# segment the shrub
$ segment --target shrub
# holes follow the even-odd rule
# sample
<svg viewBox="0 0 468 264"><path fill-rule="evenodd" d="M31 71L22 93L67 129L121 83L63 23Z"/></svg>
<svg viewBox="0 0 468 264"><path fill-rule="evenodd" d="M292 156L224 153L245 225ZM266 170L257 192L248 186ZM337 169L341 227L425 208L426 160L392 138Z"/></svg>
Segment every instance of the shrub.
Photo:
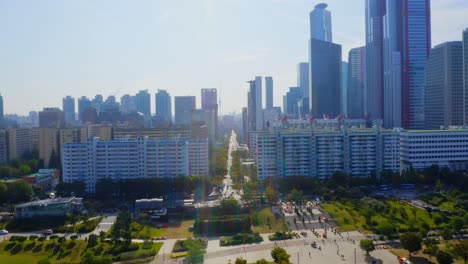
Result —
<svg viewBox="0 0 468 264"><path fill-rule="evenodd" d="M282 240L286 240L291 239L293 238L293 234L290 232L276 232L268 237L270 241Z"/></svg>
<svg viewBox="0 0 468 264"><path fill-rule="evenodd" d="M29 238L29 240L33 241L39 238L38 237L37 235L30 235Z"/></svg>
<svg viewBox="0 0 468 264"><path fill-rule="evenodd" d="M205 220L196 220L194 226L194 231L196 234L215 235L231 235L239 233L246 233L250 232L251 220L249 216L244 216L240 217L234 216L226 216L224 217L215 217Z"/></svg>
<svg viewBox="0 0 468 264"><path fill-rule="evenodd" d="M263 241L263 237L261 237L258 233L250 234L244 233L242 234L238 234L234 236L230 237L221 237L220 242L220 246L228 246L246 244L262 242Z"/></svg>
<svg viewBox="0 0 468 264"><path fill-rule="evenodd" d="M42 242L47 238L45 236L42 236L38 238L39 243L40 242Z"/></svg>

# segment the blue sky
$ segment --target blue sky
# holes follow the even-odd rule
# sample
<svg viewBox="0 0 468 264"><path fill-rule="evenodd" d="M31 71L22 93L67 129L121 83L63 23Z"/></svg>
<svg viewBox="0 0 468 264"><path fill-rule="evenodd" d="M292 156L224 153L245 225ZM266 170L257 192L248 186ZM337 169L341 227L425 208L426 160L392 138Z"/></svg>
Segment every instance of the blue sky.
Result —
<svg viewBox="0 0 468 264"><path fill-rule="evenodd" d="M134 94L145 88L152 94L152 109L154 113L154 93L159 89L167 89L171 95L196 95L198 108L201 88L217 87L221 102L220 113L237 112L246 105L248 87L246 82L258 75L274 77L274 104L281 106L283 95L289 87L296 85L296 66L298 62L307 60L308 53L307 44L309 36L309 13L319 1L305 0L142 0L133 1L107 0L64 1L59 0L0 0L0 92L3 96L5 113L27 114L31 109L36 111L49 106L61 107L62 98L67 95L92 97L96 94L121 96L125 94ZM332 11L333 41L343 45L343 59L347 60L348 49L364 45L364 0L328 0L328 9ZM461 39L461 31L468 26L468 0L432 0L432 45L448 41Z"/></svg>

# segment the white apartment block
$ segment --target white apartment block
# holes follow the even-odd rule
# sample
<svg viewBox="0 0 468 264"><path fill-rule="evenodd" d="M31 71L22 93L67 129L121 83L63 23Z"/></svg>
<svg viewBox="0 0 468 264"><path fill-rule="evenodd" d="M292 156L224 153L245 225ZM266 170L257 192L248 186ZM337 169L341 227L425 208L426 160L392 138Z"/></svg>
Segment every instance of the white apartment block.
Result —
<svg viewBox="0 0 468 264"><path fill-rule="evenodd" d="M96 137L83 144L76 143L64 144L62 147L63 178L64 182L83 181L86 183L86 192L95 192L96 183L100 179L109 178L113 180L122 180L161 177L167 177L208 175L208 139L154 140L147 137L141 137L137 139L131 139L128 135L117 140L101 140Z"/></svg>
<svg viewBox="0 0 468 264"><path fill-rule="evenodd" d="M400 143L401 170L407 169L411 166L416 169L422 169L430 166L436 164L442 167L446 167L452 171L468 171L468 129L455 129L451 130L436 130L430 131L426 130L408 131L401 132L400 137Z"/></svg>

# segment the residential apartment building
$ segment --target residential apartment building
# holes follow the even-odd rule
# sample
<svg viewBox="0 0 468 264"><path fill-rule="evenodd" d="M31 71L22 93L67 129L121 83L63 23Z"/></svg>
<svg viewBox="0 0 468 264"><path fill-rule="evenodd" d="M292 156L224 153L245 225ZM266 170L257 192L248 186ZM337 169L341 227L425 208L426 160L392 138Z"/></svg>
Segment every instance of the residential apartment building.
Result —
<svg viewBox="0 0 468 264"><path fill-rule="evenodd" d="M62 146L63 152L62 160L63 168L63 178L64 182L71 182L79 180L85 182L87 192L95 192L96 183L99 179L110 178L114 180L121 180L145 178L160 177L167 177L208 175L208 139L187 139L157 140L146 137L140 137L137 139L133 139L129 136L123 136L116 140L101 140L98 138L91 139L86 143L77 143L65 144Z"/></svg>
<svg viewBox="0 0 468 264"><path fill-rule="evenodd" d="M32 145L32 130L29 128L14 128L7 130L8 138L7 143L8 141L8 154L9 160L16 159L14 158L19 158L27 152L32 150L33 146Z"/></svg>

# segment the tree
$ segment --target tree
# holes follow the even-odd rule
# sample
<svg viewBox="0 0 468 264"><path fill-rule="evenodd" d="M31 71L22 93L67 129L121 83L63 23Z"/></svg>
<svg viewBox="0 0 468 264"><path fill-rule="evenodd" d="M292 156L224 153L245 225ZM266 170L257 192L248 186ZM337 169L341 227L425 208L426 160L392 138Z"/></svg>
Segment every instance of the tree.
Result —
<svg viewBox="0 0 468 264"><path fill-rule="evenodd" d="M453 263L453 257L448 253L444 251L440 250L437 253L436 258L439 264L449 264Z"/></svg>
<svg viewBox="0 0 468 264"><path fill-rule="evenodd" d="M375 247L372 240L366 239L360 241L360 248L366 252L366 255L369 255L369 252L373 251L375 248Z"/></svg>
<svg viewBox="0 0 468 264"><path fill-rule="evenodd" d="M422 241L421 237L417 234L413 233L405 233L407 234L402 234L400 237L400 242L403 248L409 251L409 255L411 256L411 253L414 252L418 251L421 249L422 245Z"/></svg>
<svg viewBox="0 0 468 264"><path fill-rule="evenodd" d="M269 264L269 262L263 258L259 260L254 264Z"/></svg>
<svg viewBox="0 0 468 264"><path fill-rule="evenodd" d="M81 256L80 264L93 264L95 259L95 258L92 252L88 251L86 251L86 253Z"/></svg>
<svg viewBox="0 0 468 264"><path fill-rule="evenodd" d="M276 247L272 249L271 254L272 258L273 258L275 263L282 264L287 264L291 263L289 261L290 256L283 248L279 247Z"/></svg>
<svg viewBox="0 0 468 264"><path fill-rule="evenodd" d="M247 264L247 260L246 260L242 258L236 258L235 263L236 264Z"/></svg>
<svg viewBox="0 0 468 264"><path fill-rule="evenodd" d="M0 204L2 204L6 202L8 198L8 188L6 184L0 181Z"/></svg>
<svg viewBox="0 0 468 264"><path fill-rule="evenodd" d="M45 257L47 258L44 258L38 261L37 264L51 264L50 258L49 257Z"/></svg>
<svg viewBox="0 0 468 264"><path fill-rule="evenodd" d="M11 201L15 203L19 202L23 202L30 201L34 193L32 187L26 182L22 180L19 180L12 183L8 186L8 190L9 196Z"/></svg>
<svg viewBox="0 0 468 264"><path fill-rule="evenodd" d="M89 235L88 242L88 248L91 248L97 245L98 243L98 236L94 234L90 234L92 235Z"/></svg>
<svg viewBox="0 0 468 264"><path fill-rule="evenodd" d="M184 246L188 248L188 252L186 258L186 263L189 264L203 264L204 260L204 255L205 251L202 247L199 241L195 240L187 240L184 244Z"/></svg>
<svg viewBox="0 0 468 264"><path fill-rule="evenodd" d="M432 258L432 257L436 255L439 249L437 245L434 245L433 244L426 246L426 247L423 252L424 254L428 254L430 257L430 262Z"/></svg>
<svg viewBox="0 0 468 264"><path fill-rule="evenodd" d="M21 176L28 175L31 171L31 170L30 166L26 164L22 164L22 166L21 164L18 170L18 172Z"/></svg>
<svg viewBox="0 0 468 264"><path fill-rule="evenodd" d="M273 187L268 186L267 188L266 186L265 193L266 197L270 205L272 204L278 200L278 195L277 191L272 188Z"/></svg>
<svg viewBox="0 0 468 264"><path fill-rule="evenodd" d="M232 215L237 213L239 208L237 200L233 198L222 199L220 206L221 213L227 215Z"/></svg>
<svg viewBox="0 0 468 264"><path fill-rule="evenodd" d="M461 232L464 226L465 222L463 218L461 217L453 217L451 221L451 225L453 228L454 232L458 234L459 233Z"/></svg>

